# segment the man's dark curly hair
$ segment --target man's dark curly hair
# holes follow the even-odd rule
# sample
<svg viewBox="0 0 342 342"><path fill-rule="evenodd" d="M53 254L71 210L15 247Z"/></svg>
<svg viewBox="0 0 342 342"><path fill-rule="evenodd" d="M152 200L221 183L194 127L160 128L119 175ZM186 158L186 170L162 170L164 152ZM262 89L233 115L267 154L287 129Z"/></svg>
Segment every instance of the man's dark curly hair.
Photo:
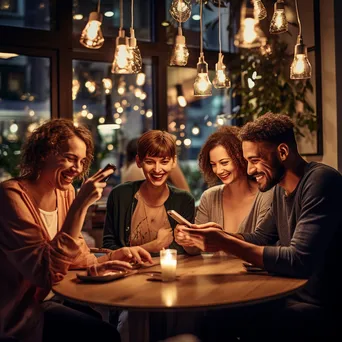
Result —
<svg viewBox="0 0 342 342"><path fill-rule="evenodd" d="M57 155L61 153L62 149L70 138L75 136L81 139L86 144L86 158L82 172L79 178L83 178L88 172L93 159L94 149L93 141L91 133L86 127L81 125L75 126L71 120L63 119L53 119L43 124L33 131L23 146L21 154L21 161L20 168L22 177L33 179L37 179L47 157L51 155Z"/></svg>
<svg viewBox="0 0 342 342"><path fill-rule="evenodd" d="M280 114L274 114L269 112L256 119L255 121L246 123L241 129L239 136L242 141L261 142L271 143L277 146L282 143L286 143L290 148L297 149L297 146L294 131L294 124L290 117L286 115Z"/></svg>
<svg viewBox="0 0 342 342"><path fill-rule="evenodd" d="M247 163L243 156L242 145L241 141L238 136L240 128L233 126L224 126L219 129L208 137L208 138L204 145L203 145L199 154L199 167L204 176L205 180L210 187L218 183L218 178L214 173L211 166L210 161L210 157L209 155L211 150L218 146L224 147L227 153L232 160L235 166L237 167L239 174L243 174L247 175L246 171L247 169Z"/></svg>

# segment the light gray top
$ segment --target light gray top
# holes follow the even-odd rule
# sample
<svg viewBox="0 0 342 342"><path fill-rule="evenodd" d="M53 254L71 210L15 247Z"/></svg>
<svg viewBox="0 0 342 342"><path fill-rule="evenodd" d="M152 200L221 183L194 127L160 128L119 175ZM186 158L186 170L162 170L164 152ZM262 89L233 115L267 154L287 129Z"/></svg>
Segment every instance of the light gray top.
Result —
<svg viewBox="0 0 342 342"><path fill-rule="evenodd" d="M224 227L223 200L223 190L225 185L221 184L210 188L203 193L201 197L200 203L197 209L195 220L195 224L201 224L209 222L215 222ZM258 192L250 212L241 223L238 230L239 233L245 233L253 232L257 226L261 223L264 217L271 205L273 197L273 189L266 192Z"/></svg>

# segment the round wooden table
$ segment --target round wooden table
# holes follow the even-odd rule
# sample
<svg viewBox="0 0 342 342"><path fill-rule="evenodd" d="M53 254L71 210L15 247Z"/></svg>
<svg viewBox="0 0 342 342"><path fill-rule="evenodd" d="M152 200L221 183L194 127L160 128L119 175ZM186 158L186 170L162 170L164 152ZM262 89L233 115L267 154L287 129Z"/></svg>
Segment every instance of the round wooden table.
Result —
<svg viewBox="0 0 342 342"><path fill-rule="evenodd" d="M64 298L78 302L108 307L133 310L154 311L213 309L252 304L280 298L290 294L304 286L307 280L275 276L264 273L250 273L245 270L242 264L242 260L230 256L206 258L200 256L190 257L178 256L177 280L169 283L165 283L158 281L149 281L149 273L161 271L159 265L154 266L147 269L141 269L137 274L121 279L105 283L82 283L76 277L77 272L81 273L85 271L70 271L62 281L53 287L53 291Z"/></svg>

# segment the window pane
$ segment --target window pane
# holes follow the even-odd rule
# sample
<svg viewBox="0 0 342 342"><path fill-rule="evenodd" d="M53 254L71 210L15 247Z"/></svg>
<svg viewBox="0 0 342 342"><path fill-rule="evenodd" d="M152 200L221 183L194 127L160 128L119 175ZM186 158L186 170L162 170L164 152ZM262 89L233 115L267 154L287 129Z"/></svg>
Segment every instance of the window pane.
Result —
<svg viewBox="0 0 342 342"><path fill-rule="evenodd" d="M203 5L203 45L205 49L217 51L219 50L219 42L218 7L214 6L210 1L205 5ZM188 46L199 47L200 43L200 7L198 3L192 2L191 16L186 22L182 24L183 34L186 38L186 42ZM230 16L230 8L228 2L226 7L221 7L220 13L221 31L221 44L223 52L233 52L234 50L230 35L228 31ZM169 10L173 0L166 0L166 18L171 24L170 30L174 30L174 36L177 33L176 28L178 24L171 16Z"/></svg>
<svg viewBox="0 0 342 342"><path fill-rule="evenodd" d="M94 171L108 163L114 163L119 169L123 164L125 149L128 141L139 136L145 131L153 128L153 119L152 66L151 59L143 59L143 74L117 75L111 73L111 64L109 63L74 60L73 65L74 74L73 81L73 94L74 122L87 125L93 134L96 151L95 160L92 166ZM120 170L117 171L115 182L120 182ZM100 124L111 122L114 126L100 126Z"/></svg>
<svg viewBox="0 0 342 342"><path fill-rule="evenodd" d="M51 29L50 24L50 0L0 0L0 25L30 28L36 29L49 30Z"/></svg>
<svg viewBox="0 0 342 342"><path fill-rule="evenodd" d="M151 41L151 28L152 24L151 17L152 0L134 0L134 21L133 26L135 30L135 36L138 40ZM119 1L101 1L100 12L103 14L102 29L103 36L114 37L118 36L118 29L120 25L120 18ZM97 1L83 1L77 0L73 2L73 31L80 34L84 28L88 21L89 13L96 10L97 6ZM126 30L126 36L129 36L129 29L131 22L130 6L131 2L130 0L123 0L123 26Z"/></svg>
<svg viewBox="0 0 342 342"><path fill-rule="evenodd" d="M0 159L0 181L10 177L18 175L19 171L17 167L20 159L20 149L28 134L41 123L51 117L50 92L50 59L38 57L20 56L4 59L5 53L0 52Z"/></svg>
<svg viewBox="0 0 342 342"><path fill-rule="evenodd" d="M226 114L231 112L231 99L226 90L222 90L213 88L213 96L207 97L195 97L193 94L193 84L197 73L196 69L188 68L168 67L168 128L169 132L175 135L178 148L179 163L186 177L192 193L197 201L204 190L205 185L199 170L197 159L200 150L209 135L215 131L219 125L229 124L226 119ZM214 78L214 72L209 72L209 76L211 80Z"/></svg>

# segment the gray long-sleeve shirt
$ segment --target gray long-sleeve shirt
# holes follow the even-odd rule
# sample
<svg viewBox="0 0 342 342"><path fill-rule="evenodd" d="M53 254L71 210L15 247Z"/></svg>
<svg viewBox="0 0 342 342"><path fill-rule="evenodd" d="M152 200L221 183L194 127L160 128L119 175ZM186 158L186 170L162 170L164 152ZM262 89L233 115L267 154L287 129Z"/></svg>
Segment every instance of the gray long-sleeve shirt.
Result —
<svg viewBox="0 0 342 342"><path fill-rule="evenodd" d="M342 175L335 170L323 164L312 162L307 165L303 176L294 191L288 197L280 186L275 187L274 196L272 206L266 217L254 233L247 233L243 234L246 241L259 245L265 246L263 257L264 267L268 272L283 275L309 279L305 288L298 293L305 302L323 306L331 305L340 301L339 288L336 277L338 270L333 266L341 260L342 249L339 245L342 231Z"/></svg>

